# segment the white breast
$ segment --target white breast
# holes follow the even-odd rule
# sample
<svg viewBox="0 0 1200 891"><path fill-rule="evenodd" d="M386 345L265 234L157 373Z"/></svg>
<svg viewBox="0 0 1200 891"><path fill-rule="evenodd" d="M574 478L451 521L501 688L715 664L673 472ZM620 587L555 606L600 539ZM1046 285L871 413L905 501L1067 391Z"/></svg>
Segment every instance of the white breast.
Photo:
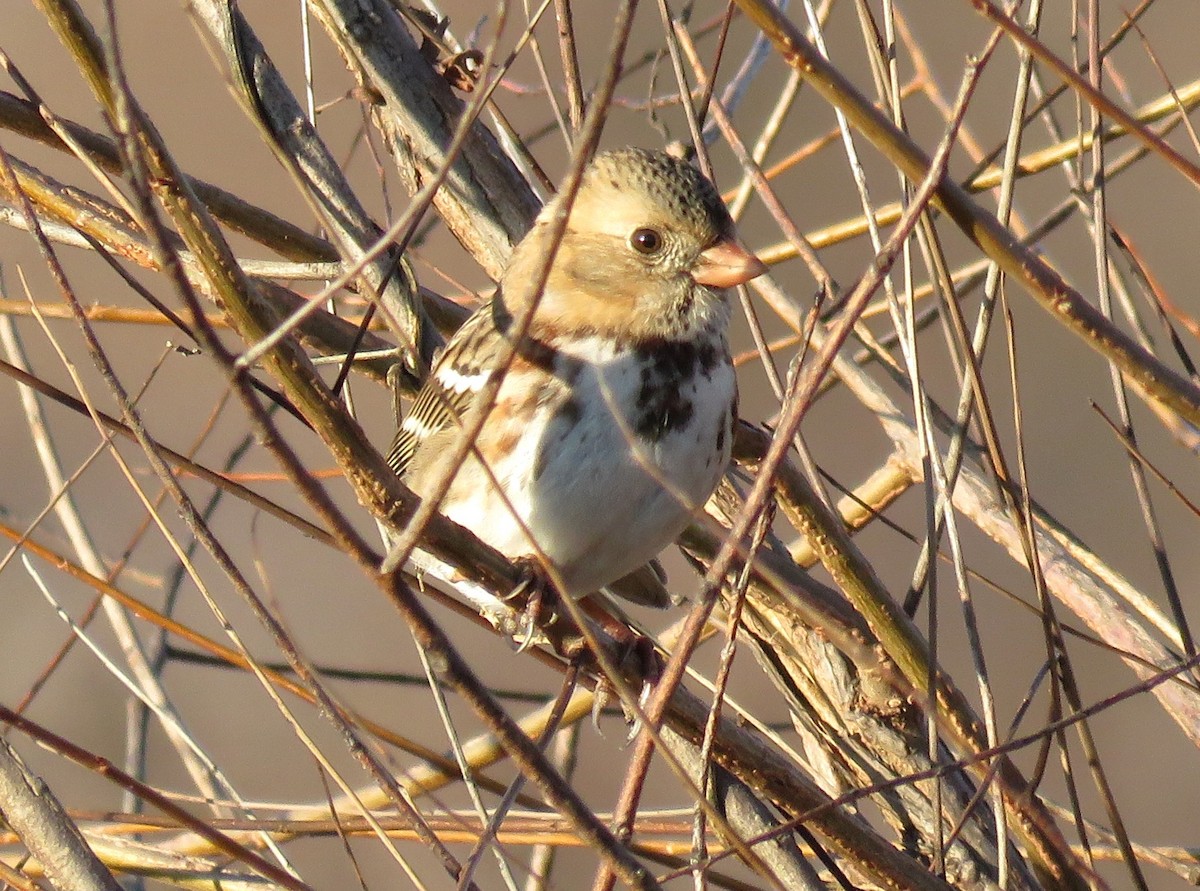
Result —
<svg viewBox="0 0 1200 891"><path fill-rule="evenodd" d="M670 393L673 405L690 405L690 413L676 413L656 437L638 433L639 422L645 427L646 388L657 382L640 356L631 349L617 349L609 339L589 338L572 342L563 352L579 362L569 383L564 380L553 398L540 400L532 421L508 438L515 446L506 460L496 461L491 468L513 509L476 475L469 493L459 486L445 512L509 557L533 553L521 523L528 527L542 552L553 561L570 595L585 595L639 567L674 541L711 494L728 464L736 381L722 342L718 360L675 381ZM516 376L504 382L497 405L529 385Z"/></svg>

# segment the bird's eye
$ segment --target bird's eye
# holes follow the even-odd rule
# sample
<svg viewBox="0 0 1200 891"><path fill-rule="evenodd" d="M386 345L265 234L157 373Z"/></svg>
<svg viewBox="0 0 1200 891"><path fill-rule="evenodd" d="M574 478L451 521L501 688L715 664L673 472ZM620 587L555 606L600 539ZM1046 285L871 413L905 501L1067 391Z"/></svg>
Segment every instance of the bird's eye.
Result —
<svg viewBox="0 0 1200 891"><path fill-rule="evenodd" d="M630 243L634 249L643 254L649 255L657 252L662 248L663 242L662 235L656 230L652 228L639 228L630 236Z"/></svg>

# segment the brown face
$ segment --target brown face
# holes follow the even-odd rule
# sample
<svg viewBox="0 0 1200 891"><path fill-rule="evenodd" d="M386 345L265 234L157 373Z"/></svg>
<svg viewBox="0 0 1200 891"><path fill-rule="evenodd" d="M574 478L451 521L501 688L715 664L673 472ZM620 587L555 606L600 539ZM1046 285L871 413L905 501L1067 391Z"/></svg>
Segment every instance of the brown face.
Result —
<svg viewBox="0 0 1200 891"><path fill-rule="evenodd" d="M626 150L600 155L586 173L577 196L537 315L543 323L558 328L612 330L635 336L669 337L696 322L695 315L723 298L709 290L743 282L763 271L760 263L732 240L732 222L713 186L695 168L660 153Z"/></svg>

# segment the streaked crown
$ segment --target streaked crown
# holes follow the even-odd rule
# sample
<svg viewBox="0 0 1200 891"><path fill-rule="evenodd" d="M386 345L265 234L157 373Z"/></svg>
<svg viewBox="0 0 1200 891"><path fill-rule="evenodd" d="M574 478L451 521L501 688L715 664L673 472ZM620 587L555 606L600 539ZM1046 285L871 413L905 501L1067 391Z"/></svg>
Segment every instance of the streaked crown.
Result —
<svg viewBox="0 0 1200 891"><path fill-rule="evenodd" d="M590 189L607 185L620 192L633 192L644 196L650 204L662 207L667 213L697 233L709 231L714 239L733 233L733 222L714 184L693 166L664 152L633 148L624 148L598 154L585 173L583 188Z"/></svg>

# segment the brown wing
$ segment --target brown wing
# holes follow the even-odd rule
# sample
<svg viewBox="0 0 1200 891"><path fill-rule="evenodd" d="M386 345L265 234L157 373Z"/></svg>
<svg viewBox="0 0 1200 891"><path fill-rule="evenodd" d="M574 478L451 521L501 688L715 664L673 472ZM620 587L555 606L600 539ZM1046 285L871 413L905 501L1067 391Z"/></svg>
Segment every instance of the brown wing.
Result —
<svg viewBox="0 0 1200 891"><path fill-rule="evenodd" d="M469 317L454 335L439 358L397 432L387 456L387 462L400 477L405 475L422 444L438 433L454 426L468 409L494 363L499 341L490 304L486 304Z"/></svg>

